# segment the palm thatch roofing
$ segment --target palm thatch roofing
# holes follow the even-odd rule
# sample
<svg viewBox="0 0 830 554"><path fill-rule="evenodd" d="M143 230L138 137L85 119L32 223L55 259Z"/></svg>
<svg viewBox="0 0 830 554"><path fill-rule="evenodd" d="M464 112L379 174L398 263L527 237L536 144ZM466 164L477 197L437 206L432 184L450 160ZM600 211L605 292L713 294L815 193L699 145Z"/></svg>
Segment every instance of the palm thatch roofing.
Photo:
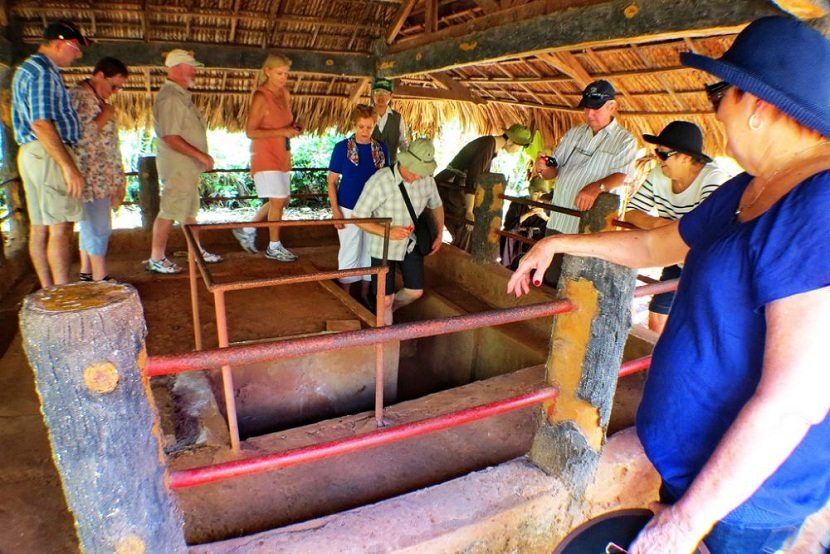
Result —
<svg viewBox="0 0 830 554"><path fill-rule="evenodd" d="M679 52L691 51L719 57L742 27L757 17L780 12L778 4L790 9L807 9L798 15L818 16L824 2L744 0L275 0L5 0L5 55L11 66L33 51L47 22L70 19L96 42L80 63L64 71L68 85L86 76L99 56L114 55L129 65L131 74L124 90L114 99L124 126L141 127L149 125L153 96L165 79L161 53L175 47L191 48L205 65L193 85L194 99L212 127L237 130L243 127L260 64L268 52L285 51L294 62L288 87L293 96L293 111L308 130L345 129L349 110L356 102L368 102L372 76L383 75L396 79L395 105L416 133L431 135L453 117L481 133L498 133L515 121L541 131L547 144L553 144L569 128L583 121L581 111L574 108L586 83L599 78L610 80L618 90L620 122L636 135L658 131L671 120L686 119L703 127L708 152L722 153L725 140L702 90L708 76L679 65Z"/></svg>

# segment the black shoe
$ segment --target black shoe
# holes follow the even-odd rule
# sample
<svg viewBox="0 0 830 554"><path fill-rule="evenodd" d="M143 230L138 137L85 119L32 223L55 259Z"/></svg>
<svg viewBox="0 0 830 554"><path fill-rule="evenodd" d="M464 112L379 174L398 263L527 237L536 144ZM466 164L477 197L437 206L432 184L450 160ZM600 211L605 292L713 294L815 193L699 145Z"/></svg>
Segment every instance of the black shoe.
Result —
<svg viewBox="0 0 830 554"><path fill-rule="evenodd" d="M79 281L84 282L91 282L93 281L93 277L91 273L85 273L81 272L77 275L79 275Z"/></svg>

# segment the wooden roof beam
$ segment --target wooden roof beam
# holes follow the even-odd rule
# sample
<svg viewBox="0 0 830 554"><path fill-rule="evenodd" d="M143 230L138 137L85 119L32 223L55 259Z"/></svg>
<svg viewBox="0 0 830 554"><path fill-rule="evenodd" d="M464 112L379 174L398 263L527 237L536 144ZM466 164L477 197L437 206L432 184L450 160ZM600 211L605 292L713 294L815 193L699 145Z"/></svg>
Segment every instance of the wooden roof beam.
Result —
<svg viewBox="0 0 830 554"><path fill-rule="evenodd" d="M106 56L112 56L121 60L128 66L160 66L163 59L163 53L178 48L194 51L195 58L203 63L208 69L217 68L259 70L270 51L256 46L240 46L224 45L220 48L205 43L174 43L162 42L124 41L118 42L95 43L84 51L84 60L96 60ZM285 49L279 49L281 53L292 59L292 71L330 75L356 77L368 77L374 74L375 65L373 57L365 54L357 54ZM35 51L35 45L28 45L18 55L24 57Z"/></svg>
<svg viewBox="0 0 830 554"><path fill-rule="evenodd" d="M400 7L393 18L393 20L386 34L386 43L389 44L393 43L411 12L417 0L405 0Z"/></svg>
<svg viewBox="0 0 830 554"><path fill-rule="evenodd" d="M567 75L579 84L580 88L585 88L593 79L570 51L563 51L554 53L540 53L536 56L549 64L559 71Z"/></svg>
<svg viewBox="0 0 830 554"><path fill-rule="evenodd" d="M466 100L476 103L482 103L482 100L468 88L457 81L449 74L445 72L436 72L429 75L431 78L444 88L460 96L466 96Z"/></svg>
<svg viewBox="0 0 830 554"><path fill-rule="evenodd" d="M525 20L512 22L473 32L463 36L449 38L418 47L389 53L380 57L378 61L379 72L388 78L454 68L537 52L580 49L627 43L639 43L718 33L735 32L757 17L781 13L778 9L766 0L651 0L639 3L640 10L634 15L624 9L631 3L626 0L613 1L547 14Z"/></svg>

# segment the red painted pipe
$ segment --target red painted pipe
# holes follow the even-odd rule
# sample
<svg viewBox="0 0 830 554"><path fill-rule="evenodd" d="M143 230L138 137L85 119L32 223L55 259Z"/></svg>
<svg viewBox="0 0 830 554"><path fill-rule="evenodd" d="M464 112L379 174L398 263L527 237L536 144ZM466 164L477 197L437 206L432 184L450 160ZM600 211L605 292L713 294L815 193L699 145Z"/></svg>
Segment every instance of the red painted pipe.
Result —
<svg viewBox="0 0 830 554"><path fill-rule="evenodd" d="M361 435L273 454L188 470L175 471L170 474L170 485L173 490L217 482L239 477L248 476L333 457L355 451L379 446L458 426L485 418L520 409L554 399L558 394L558 390L552 386L529 393L420 421L382 429Z"/></svg>
<svg viewBox="0 0 830 554"><path fill-rule="evenodd" d="M627 376L649 368L653 357L649 355L644 357L628 361L621 364L618 375L619 379Z"/></svg>
<svg viewBox="0 0 830 554"><path fill-rule="evenodd" d="M145 374L150 377L218 367L246 365L314 353L375 344L396 340L402 340L439 335L485 327L500 325L565 313L574 310L571 300L563 299L557 301L482 312L434 320L412 322L377 328L314 336L268 343L214 349L181 354L149 357L144 368Z"/></svg>
<svg viewBox="0 0 830 554"><path fill-rule="evenodd" d="M666 281L662 281L655 283L645 285L635 288L634 294L634 298L636 298L658 294L677 290L679 279L673 279Z"/></svg>

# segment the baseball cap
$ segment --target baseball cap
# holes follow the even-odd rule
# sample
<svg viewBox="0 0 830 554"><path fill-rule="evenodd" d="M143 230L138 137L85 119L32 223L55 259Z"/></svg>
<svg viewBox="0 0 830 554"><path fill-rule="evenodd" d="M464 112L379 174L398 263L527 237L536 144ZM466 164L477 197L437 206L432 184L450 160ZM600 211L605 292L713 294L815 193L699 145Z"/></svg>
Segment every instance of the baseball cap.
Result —
<svg viewBox="0 0 830 554"><path fill-rule="evenodd" d="M173 67L180 64L186 64L195 67L204 67L203 63L199 62L195 59L192 51L188 51L181 49L174 49L167 54L165 60L165 67Z"/></svg>
<svg viewBox="0 0 830 554"><path fill-rule="evenodd" d="M615 89L607 80L598 80L589 84L584 90L582 94L582 98L577 107L581 108L598 109L602 107L606 102L615 98Z"/></svg>
<svg viewBox="0 0 830 554"><path fill-rule="evenodd" d="M89 46L91 43L80 31L73 23L65 20L61 20L49 24L44 30L43 38L50 40L76 40L82 46Z"/></svg>

